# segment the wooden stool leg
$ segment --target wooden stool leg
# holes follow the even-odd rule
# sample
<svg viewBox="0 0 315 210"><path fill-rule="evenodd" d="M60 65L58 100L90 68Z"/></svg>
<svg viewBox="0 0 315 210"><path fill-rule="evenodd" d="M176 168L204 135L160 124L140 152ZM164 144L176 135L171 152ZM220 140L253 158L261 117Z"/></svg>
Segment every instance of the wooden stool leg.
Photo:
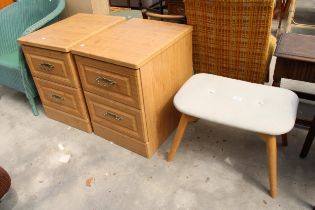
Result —
<svg viewBox="0 0 315 210"><path fill-rule="evenodd" d="M170 161L172 161L181 142L187 126L189 122L191 119L191 117L184 114L182 114L177 130L174 138L173 141L170 151L169 151L167 160Z"/></svg>
<svg viewBox="0 0 315 210"><path fill-rule="evenodd" d="M272 198L275 198L277 195L277 151L276 138L277 137L268 135L262 134L260 134L260 136L266 143L267 149L268 169L270 190L270 194Z"/></svg>
<svg viewBox="0 0 315 210"><path fill-rule="evenodd" d="M313 121L310 128L305 141L301 152L300 155L301 158L305 158L307 155L309 151L315 137L315 118L314 116Z"/></svg>
<svg viewBox="0 0 315 210"><path fill-rule="evenodd" d="M281 135L282 142L282 146L288 146L287 134L282 134L284 135Z"/></svg>

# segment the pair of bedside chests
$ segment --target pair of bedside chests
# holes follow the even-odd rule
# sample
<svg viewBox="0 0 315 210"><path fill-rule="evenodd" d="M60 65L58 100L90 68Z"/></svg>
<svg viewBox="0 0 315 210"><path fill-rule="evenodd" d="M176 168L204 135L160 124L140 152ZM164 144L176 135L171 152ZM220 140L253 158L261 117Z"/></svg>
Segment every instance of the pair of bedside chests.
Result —
<svg viewBox="0 0 315 210"><path fill-rule="evenodd" d="M38 91L47 116L51 118L87 132L94 132L95 134L146 157L151 157L158 148L177 126L179 119L179 114L173 106L173 97L186 80L192 75L192 30L190 26L151 20L136 19L126 20L122 17L86 14L77 14L19 39Z"/></svg>

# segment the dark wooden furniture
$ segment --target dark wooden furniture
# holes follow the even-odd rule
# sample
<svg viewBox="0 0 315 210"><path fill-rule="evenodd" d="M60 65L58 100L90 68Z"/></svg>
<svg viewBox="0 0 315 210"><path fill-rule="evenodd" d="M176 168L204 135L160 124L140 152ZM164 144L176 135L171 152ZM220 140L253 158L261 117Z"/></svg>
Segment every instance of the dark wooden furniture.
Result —
<svg viewBox="0 0 315 210"><path fill-rule="evenodd" d="M315 83L315 36L296 34L283 34L280 39L276 48L275 55L277 58L273 80L273 86L277 86L280 87L281 79L284 78L308 82ZM307 93L295 91L299 97L304 99L311 100L315 100L315 95ZM297 124L300 124L304 126L311 126L311 122L301 119L297 119ZM286 135L283 135L282 138L283 145L286 146L287 144L287 139Z"/></svg>
<svg viewBox="0 0 315 210"><path fill-rule="evenodd" d="M146 8L142 8L142 12L144 20L145 19L152 19L171 22L182 23L186 23L184 4L182 0L159 0L158 2Z"/></svg>
<svg viewBox="0 0 315 210"><path fill-rule="evenodd" d="M277 0L274 10L273 18L275 19L279 17L280 15L280 20L282 20L288 13L290 7L292 3L292 0Z"/></svg>
<svg viewBox="0 0 315 210"><path fill-rule="evenodd" d="M315 36L296 34L285 34L281 36L275 52L275 56L277 56L277 60L273 80L273 86L280 86L281 78L285 78L289 79L315 83ZM312 100L314 96L310 96Z"/></svg>
<svg viewBox="0 0 315 210"><path fill-rule="evenodd" d="M185 15L185 8L183 0L166 0L166 4L168 11L169 14L176 15Z"/></svg>
<svg viewBox="0 0 315 210"><path fill-rule="evenodd" d="M129 9L131 6L131 1L130 0L126 0L126 5ZM109 0L110 7L111 6L122 6L120 5L113 4L112 0ZM140 0L140 2L141 2L141 1Z"/></svg>
<svg viewBox="0 0 315 210"><path fill-rule="evenodd" d="M294 80L298 80L308 82L315 83L315 36L306 35L298 34L285 34L281 36L275 52L275 56L277 56L277 60L273 80L273 86L280 86L281 78L285 78ZM312 100L314 96L310 96Z"/></svg>
<svg viewBox="0 0 315 210"><path fill-rule="evenodd" d="M302 149L300 155L301 158L305 158L307 156L311 146L315 137L315 116L314 116L311 126L308 133Z"/></svg>

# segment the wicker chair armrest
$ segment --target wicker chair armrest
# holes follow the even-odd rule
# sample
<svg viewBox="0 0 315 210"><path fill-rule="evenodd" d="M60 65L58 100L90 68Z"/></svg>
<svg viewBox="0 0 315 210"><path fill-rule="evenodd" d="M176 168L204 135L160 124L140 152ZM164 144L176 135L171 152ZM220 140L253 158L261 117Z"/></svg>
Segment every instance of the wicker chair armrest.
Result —
<svg viewBox="0 0 315 210"><path fill-rule="evenodd" d="M60 0L60 1L56 9L50 13L45 17L32 25L25 30L22 34L22 36L24 36L37 30L43 27L50 22L57 18L64 9L65 7L65 2L64 0Z"/></svg>

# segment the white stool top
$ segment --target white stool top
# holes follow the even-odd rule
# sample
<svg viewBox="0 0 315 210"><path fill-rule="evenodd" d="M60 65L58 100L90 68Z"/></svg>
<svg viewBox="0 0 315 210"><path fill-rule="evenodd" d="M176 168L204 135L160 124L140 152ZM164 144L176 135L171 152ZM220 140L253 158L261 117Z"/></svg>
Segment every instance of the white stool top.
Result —
<svg viewBox="0 0 315 210"><path fill-rule="evenodd" d="M174 105L179 111L187 115L214 122L259 133L273 135L280 135L288 132L294 127L299 99L295 93L289 90L280 88L247 82L209 74L196 74L189 79L183 86L176 95L174 99Z"/></svg>

